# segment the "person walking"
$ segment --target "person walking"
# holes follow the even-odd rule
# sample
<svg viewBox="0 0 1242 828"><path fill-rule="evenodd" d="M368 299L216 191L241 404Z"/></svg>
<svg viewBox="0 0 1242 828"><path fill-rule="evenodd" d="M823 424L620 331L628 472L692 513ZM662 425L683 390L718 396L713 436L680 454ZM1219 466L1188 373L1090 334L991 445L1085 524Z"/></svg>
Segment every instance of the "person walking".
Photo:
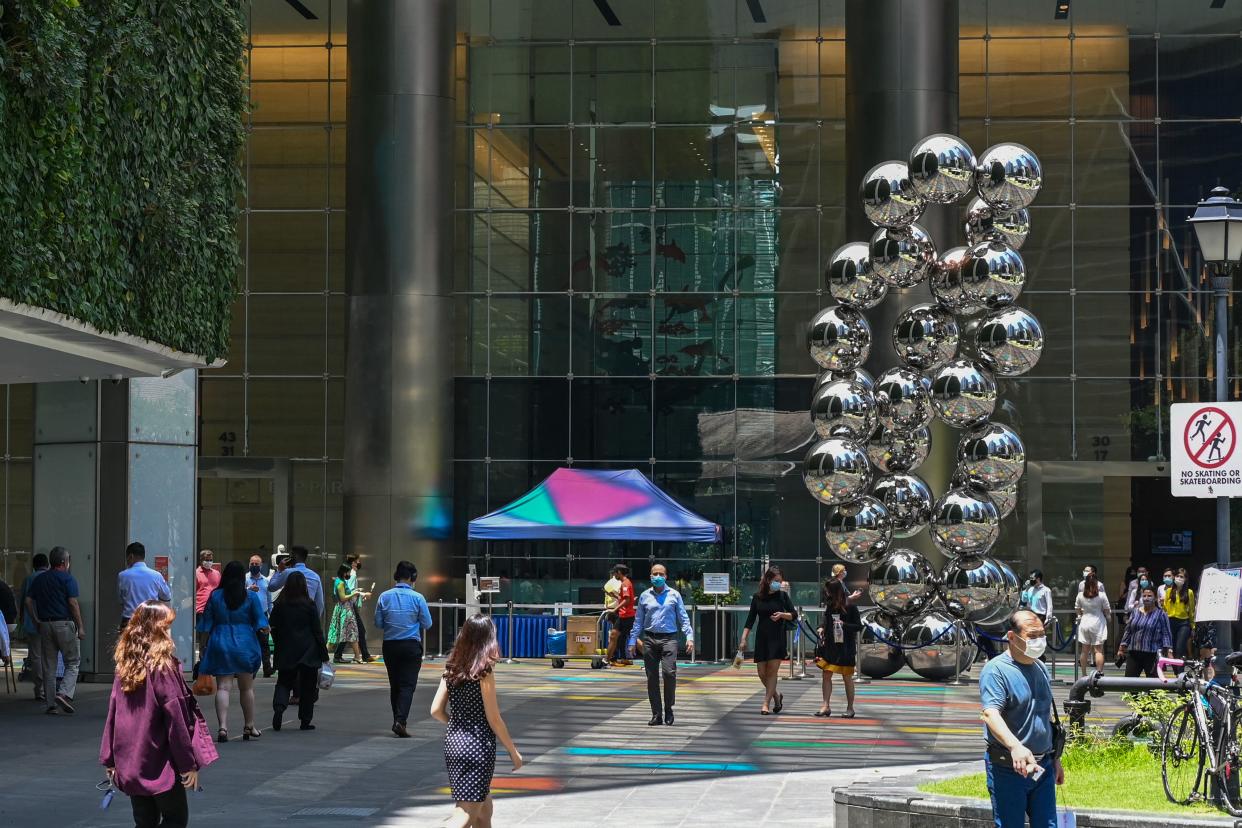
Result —
<svg viewBox="0 0 1242 828"><path fill-rule="evenodd" d="M433 717L447 725L444 746L445 761L455 806L449 825L453 828L490 828L493 806L490 788L495 766L497 740L504 746L510 757L515 772L523 766L523 758L511 738L500 711L493 667L501 658L494 624L489 616L477 614L465 621L446 660L445 668L430 711Z"/></svg>
<svg viewBox="0 0 1242 828"><path fill-rule="evenodd" d="M770 566L763 574L758 590L753 596L737 650L744 652L752 629L756 630L754 652L754 660L759 678L765 689L760 714L780 713L783 707L783 695L777 691L779 669L783 660L789 657L785 624L797 619L797 613L787 592L782 589L783 574L778 566Z"/></svg>
<svg viewBox="0 0 1242 828"><path fill-rule="evenodd" d="M125 553L127 568L117 574L117 595L120 608L120 630L125 627L136 608L147 601L158 601L171 604L171 594L169 586L162 574L146 566L146 551L144 545L138 541L128 544Z"/></svg>
<svg viewBox="0 0 1242 828"><path fill-rule="evenodd" d="M199 772L219 757L206 732L206 722L185 682L170 631L176 612L167 604L152 600L133 608L114 651L115 672L98 756L112 785L130 798L136 828L189 825L189 809L185 789L199 790Z"/></svg>
<svg viewBox="0 0 1242 828"><path fill-rule="evenodd" d="M822 670L821 686L823 706L813 715L826 718L831 716L832 678L834 674L840 675L845 689L847 708L842 718L851 719L855 717L855 667L857 656L857 637L863 626L860 613L856 606L850 603L846 588L840 580L830 578L824 585L823 602L825 609L824 623L818 630L820 644L816 651L816 663Z"/></svg>
<svg viewBox="0 0 1242 828"><path fill-rule="evenodd" d="M1075 606L1078 618L1077 638L1080 648L1079 656L1083 675L1087 675L1092 669L1100 671L1104 670L1104 645L1108 637L1109 621L1111 617L1111 607L1095 572L1091 571L1085 574L1082 589L1076 597Z"/></svg>
<svg viewBox="0 0 1242 828"><path fill-rule="evenodd" d="M1131 614L1120 642L1117 658L1125 660L1125 677L1137 677L1142 673L1149 678L1157 678L1157 660L1160 653L1170 653L1173 643L1168 616L1157 604L1155 589L1150 585L1140 590L1140 607Z"/></svg>
<svg viewBox="0 0 1242 828"><path fill-rule="evenodd" d="M41 552L35 554L31 560L32 569L23 582L20 592L18 608L20 626L27 643L27 655L26 662L33 684L34 700L45 701L45 692L43 678L41 650L41 638L32 612L28 609L26 601L30 593L30 586L36 578L49 569L49 559L47 554Z"/></svg>
<svg viewBox="0 0 1242 828"><path fill-rule="evenodd" d="M1064 777L1051 719L1054 710L1051 684L1040 659L1046 649L1045 627L1038 612L1020 608L1010 616L1007 633L1008 651L986 662L980 674L979 687L987 744L984 761L987 781L996 828L1024 828L1029 816L1031 828L1056 828L1056 786L1064 783Z"/></svg>
<svg viewBox="0 0 1242 828"><path fill-rule="evenodd" d="M195 571L195 581L196 585L195 598L195 625L197 629L201 621L208 600L212 593L219 585L222 573L214 566L214 551L205 548L199 551L198 560L198 566ZM201 632L198 636L199 657L200 661L206 644L206 637ZM194 676L198 676L198 661L194 667Z"/></svg>
<svg viewBox="0 0 1242 828"><path fill-rule="evenodd" d="M358 641L359 634L355 605L359 598L370 594L355 590L350 590L348 586L348 577L352 569L348 564L343 563L339 567L332 586L336 602L330 624L328 636L328 647L337 649L333 659L334 663L344 663L341 654L343 645L348 644L352 646L355 664L361 662L362 657Z"/></svg>
<svg viewBox="0 0 1242 828"><path fill-rule="evenodd" d="M298 571L290 574L273 606L269 620L275 649L273 660L278 673L273 695L273 730L280 731L284 713L292 702L290 697L296 697L301 730L311 730L315 704L318 698L318 676L321 665L328 660L328 650L319 616L307 590L305 576Z"/></svg>
<svg viewBox="0 0 1242 828"><path fill-rule="evenodd" d="M662 564L654 564L650 571L651 587L643 592L637 600L635 622L628 638L626 652L631 657L640 634L643 640L643 656L647 682L648 697L652 712L649 726L673 725L676 681L676 660L678 652L678 628L685 634L689 653L694 653L693 629L680 592L667 585L667 568ZM661 677L663 681L663 701L661 702Z"/></svg>
<svg viewBox="0 0 1242 828"><path fill-rule="evenodd" d="M1196 603L1195 591L1187 585L1187 574L1185 568L1180 568L1172 574L1171 583L1165 586L1165 590L1161 604L1169 620L1173 643L1174 658L1191 658L1190 643L1192 635L1192 625L1195 613Z"/></svg>
<svg viewBox="0 0 1242 828"><path fill-rule="evenodd" d="M627 565L618 564L618 576L621 582L617 611L617 630L618 652L622 649L623 643L628 641L635 622L636 608L636 596L632 580L628 576L629 570ZM620 658L616 658L613 662L613 666L631 666L633 662L623 656L627 655L622 652Z"/></svg>
<svg viewBox="0 0 1242 828"><path fill-rule="evenodd" d="M309 556L309 551L305 546L295 545L290 549L290 565L269 577L268 588L269 592L275 595L282 589L286 580L292 572L297 571L302 573L306 581L307 589L322 620L325 606L322 581L319 574L307 567L306 562Z"/></svg>
<svg viewBox="0 0 1242 828"><path fill-rule="evenodd" d="M1174 569L1167 568L1163 571L1161 583L1157 585L1157 603L1163 607L1168 590L1174 586Z"/></svg>
<svg viewBox="0 0 1242 828"><path fill-rule="evenodd" d="M611 569L609 578L605 583L603 588L604 598L604 618L610 626L605 661L610 665L615 663L619 637L619 618L617 614L620 598L621 582L619 572L620 565L614 565Z"/></svg>
<svg viewBox="0 0 1242 828"><path fill-rule="evenodd" d="M358 635L358 648L361 652L361 663L370 663L374 660L370 654L366 638L366 630L361 609L362 601L371 594L367 593L360 593L360 597L352 603ZM346 580L347 591L352 592L357 591L358 576L361 568L361 556L354 554L346 555L345 563L351 568ZM340 662L347 642L342 641L337 644L335 654L336 661Z"/></svg>
<svg viewBox="0 0 1242 828"><path fill-rule="evenodd" d="M246 578L246 587L248 591L255 594L259 599L264 614L270 618L273 598L272 594L268 591L268 577L263 574L263 559L259 554L253 554L249 560L249 568ZM256 633L260 647L264 679L272 676L274 672L273 668L269 635Z"/></svg>
<svg viewBox="0 0 1242 828"><path fill-rule="evenodd" d="M424 653L423 639L432 625L432 619L426 599L413 588L419 574L413 562L403 560L398 563L394 572L394 586L380 595L374 617L376 627L383 632L382 656L388 677L393 718L392 732L399 738L408 738L408 716L422 664Z"/></svg>
<svg viewBox="0 0 1242 828"><path fill-rule="evenodd" d="M1038 569L1032 569L1029 575L1026 588L1022 593L1020 606L1031 610L1040 616L1046 630L1052 630L1054 618L1051 589L1044 584L1042 571Z"/></svg>
<svg viewBox="0 0 1242 828"><path fill-rule="evenodd" d="M831 572L832 578L840 582L846 587L847 569L844 564L838 563L833 565ZM847 598L850 603L857 601L863 594L861 589L855 589L850 593L847 586Z"/></svg>
<svg viewBox="0 0 1242 828"><path fill-rule="evenodd" d="M74 577L70 574L70 555L64 547L56 546L51 549L49 556L50 568L31 582L25 606L38 626L46 712L51 716L61 712L72 714L80 661L80 643L86 635L79 602L79 587ZM57 655L64 659L64 677L57 693Z"/></svg>
<svg viewBox="0 0 1242 828"><path fill-rule="evenodd" d="M229 741L227 723L231 689L235 681L239 687L244 721L243 740L258 739L262 733L255 725L253 680L261 665L261 657L257 637L268 633L269 625L258 596L247 590L244 582L245 570L240 561L231 561L225 567L218 587L209 596L198 630L207 636L198 673L216 678L215 708L219 726L217 740L222 743Z"/></svg>

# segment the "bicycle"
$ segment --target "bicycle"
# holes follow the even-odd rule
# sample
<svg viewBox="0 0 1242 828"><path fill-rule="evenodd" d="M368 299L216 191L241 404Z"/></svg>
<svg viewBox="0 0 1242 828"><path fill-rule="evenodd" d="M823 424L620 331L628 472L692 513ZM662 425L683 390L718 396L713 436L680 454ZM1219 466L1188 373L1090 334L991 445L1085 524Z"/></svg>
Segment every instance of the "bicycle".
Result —
<svg viewBox="0 0 1242 828"><path fill-rule="evenodd" d="M1187 700L1173 712L1164 728L1161 751L1162 779L1167 799L1178 804L1211 800L1211 782L1215 781L1221 805L1233 816L1242 816L1242 803L1236 789L1231 787L1231 777L1239 770L1239 750L1237 728L1242 705L1232 687L1210 683L1203 677L1206 661L1184 660L1183 665ZM1231 671L1242 662L1242 652L1235 652L1225 659ZM1180 663L1175 660L1161 659L1161 666Z"/></svg>

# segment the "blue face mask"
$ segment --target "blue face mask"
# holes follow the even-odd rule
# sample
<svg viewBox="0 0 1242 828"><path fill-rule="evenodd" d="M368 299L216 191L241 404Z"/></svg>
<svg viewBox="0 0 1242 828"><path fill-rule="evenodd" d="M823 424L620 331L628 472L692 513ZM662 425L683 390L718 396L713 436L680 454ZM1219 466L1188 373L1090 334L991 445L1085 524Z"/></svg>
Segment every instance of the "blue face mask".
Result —
<svg viewBox="0 0 1242 828"><path fill-rule="evenodd" d="M1147 588L1151 586L1151 582L1147 579L1142 579L1140 582L1140 588Z"/></svg>
<svg viewBox="0 0 1242 828"><path fill-rule="evenodd" d="M1174 578L1170 577L1164 577L1163 580L1164 585L1169 586L1173 585Z"/></svg>
<svg viewBox="0 0 1242 828"><path fill-rule="evenodd" d="M651 582L652 586L657 588L661 588L665 587L666 583L666 577L661 575L655 575L651 577Z"/></svg>
<svg viewBox="0 0 1242 828"><path fill-rule="evenodd" d="M770 586L771 591L776 592L781 591L782 587L782 582L779 580L772 580Z"/></svg>

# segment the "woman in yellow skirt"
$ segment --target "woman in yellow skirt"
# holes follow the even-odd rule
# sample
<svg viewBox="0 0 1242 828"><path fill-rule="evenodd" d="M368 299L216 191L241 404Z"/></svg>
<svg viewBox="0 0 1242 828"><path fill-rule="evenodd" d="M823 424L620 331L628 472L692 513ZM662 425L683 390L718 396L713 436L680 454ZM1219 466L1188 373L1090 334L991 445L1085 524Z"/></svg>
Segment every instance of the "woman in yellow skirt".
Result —
<svg viewBox="0 0 1242 828"><path fill-rule="evenodd" d="M816 663L822 670L822 687L823 707L813 715L820 717L831 717L832 678L834 674L840 675L845 688L847 708L842 718L854 718L855 687L854 676L857 651L857 635L863 629L858 608L849 603L849 597L843 584L835 578L827 581L824 586L823 601L826 608L823 624L819 629L820 644L816 651Z"/></svg>

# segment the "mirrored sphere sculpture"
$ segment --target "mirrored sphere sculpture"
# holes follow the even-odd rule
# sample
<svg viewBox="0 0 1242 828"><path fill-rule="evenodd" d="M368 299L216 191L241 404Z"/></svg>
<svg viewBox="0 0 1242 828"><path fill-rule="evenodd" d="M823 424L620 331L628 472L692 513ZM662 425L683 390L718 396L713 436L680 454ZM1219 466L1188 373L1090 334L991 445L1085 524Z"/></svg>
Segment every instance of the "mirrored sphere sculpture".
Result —
<svg viewBox="0 0 1242 828"><path fill-rule="evenodd" d="M949 558L985 554L990 550L999 535L999 514L996 507L983 491L955 487L942 495L933 507L929 530L930 537L936 548Z"/></svg>
<svg viewBox="0 0 1242 828"><path fill-rule="evenodd" d="M1025 448L1019 436L1010 426L989 421L963 434L959 441L957 453L958 468L971 485L989 491L1003 489L1017 485L1025 470Z"/></svg>
<svg viewBox="0 0 1242 828"><path fill-rule="evenodd" d="M910 612L915 607L924 606L935 590L935 572L924 556L908 548L897 548L890 551L879 560L873 564L868 591L873 602L882 609L899 615Z"/></svg>
<svg viewBox="0 0 1242 828"><path fill-rule="evenodd" d="M866 320L858 311L838 304L819 311L808 326L808 346L812 357L820 367L835 372L851 371L861 366L869 354L871 345L871 330Z"/></svg>
<svg viewBox="0 0 1242 828"><path fill-rule="evenodd" d="M1022 375L1030 371L1039 361L1044 345L1044 333L1038 319L1027 310L1019 307L1008 307L983 317L972 331L975 349L980 360L999 375L1009 377Z"/></svg>
<svg viewBox="0 0 1242 828"><path fill-rule="evenodd" d="M869 456L878 471L884 474L890 474L910 471L921 465L927 458L931 445L931 431L927 428L921 428L910 431L898 431L881 426L871 437L866 447Z"/></svg>
<svg viewBox="0 0 1242 828"><path fill-rule="evenodd" d="M837 249L831 256L825 274L825 279L830 295L840 303L858 309L869 309L878 304L886 295L889 285L873 270L869 245L863 242L850 242Z"/></svg>
<svg viewBox="0 0 1242 828"><path fill-rule="evenodd" d="M874 391L879 411L879 420L885 427L898 431L913 431L928 425L933 415L930 399L930 383L922 374L907 368L892 368L881 374L876 380Z"/></svg>
<svg viewBox="0 0 1242 828"><path fill-rule="evenodd" d="M918 304L907 309L898 316L893 329L892 342L898 356L907 366L916 370L923 371L939 366L956 355L959 339L958 324L948 312L934 304Z"/></svg>
<svg viewBox="0 0 1242 828"><path fill-rule="evenodd" d="M1042 172L1039 160L1029 148L1017 143L1001 143L991 147L978 157L975 180L977 192L984 201L1002 214L1028 206L1038 193L1042 184Z"/></svg>
<svg viewBox="0 0 1242 828"><path fill-rule="evenodd" d="M873 393L860 383L849 379L837 379L819 386L815 392L811 403L810 414L813 425L820 438L841 437L863 443L868 440L875 428L877 420L877 406Z"/></svg>
<svg viewBox="0 0 1242 828"><path fill-rule="evenodd" d="M1003 577L1003 588L1002 599L990 614L983 618L975 620L976 625L983 627L990 627L995 632L1003 631L1003 627L1009 616L1019 606L1021 591L1021 586L1017 575L1009 564L997 559L990 559L999 569Z"/></svg>
<svg viewBox="0 0 1242 828"><path fill-rule="evenodd" d="M901 630L899 622L889 614L884 612L877 607L867 607L859 610L863 627L858 640L859 668L864 675L876 679L888 677L904 667L904 654L899 648L891 646L887 642L899 643L901 639Z"/></svg>
<svg viewBox="0 0 1242 828"><path fill-rule="evenodd" d="M925 200L918 195L909 179L907 163L900 161L888 161L877 165L866 173L860 189L860 193L867 218L876 226L893 228L908 226L917 220L925 208Z"/></svg>
<svg viewBox="0 0 1242 828"><path fill-rule="evenodd" d="M911 669L924 678L935 681L947 680L968 667L975 651L961 627L946 613L933 610L908 623L903 630L902 643L906 649L906 660Z"/></svg>
<svg viewBox="0 0 1242 828"><path fill-rule="evenodd" d="M959 428L974 426L986 420L993 413L997 398L997 388L991 373L979 363L965 359L957 359L947 363L936 371L931 381L931 401L937 416L949 425ZM881 396L883 385L877 380L877 401L880 405L880 421L884 423L885 407Z"/></svg>
<svg viewBox="0 0 1242 828"><path fill-rule="evenodd" d="M960 561L947 561L940 577L940 591L946 599L954 601L962 607L963 617L971 621L987 617L1003 602L1006 592L1004 576L994 560L985 556L981 558L975 566L963 566Z"/></svg>
<svg viewBox="0 0 1242 828"><path fill-rule="evenodd" d="M935 245L925 230L917 223L900 229L879 228L872 236L869 247L871 265L874 272L889 285L895 287L910 287L919 283L927 276L936 259Z"/></svg>
<svg viewBox="0 0 1242 828"><path fill-rule="evenodd" d="M988 496L997 507L999 516L1002 520L1012 514L1016 507L1018 500L1019 492L1017 484L1013 486L1001 488L989 491Z"/></svg>
<svg viewBox="0 0 1242 828"><path fill-rule="evenodd" d="M870 373L863 369L857 368L853 370L838 372L824 371L820 373L816 380L812 395L823 385L839 379L847 379L855 381L861 384L869 391L874 391L874 379Z"/></svg>
<svg viewBox="0 0 1242 828"><path fill-rule="evenodd" d="M872 471L867 455L857 443L846 439L833 438L820 441L810 448L803 462L803 481L811 495L826 505L835 505L851 501L864 492L871 483Z"/></svg>
<svg viewBox="0 0 1242 828"><path fill-rule="evenodd" d="M894 536L900 538L907 538L916 535L929 522L934 504L934 496L930 488L919 476L911 473L898 473L883 477L876 481L872 489L872 495L885 506L889 514Z"/></svg>
<svg viewBox="0 0 1242 828"><path fill-rule="evenodd" d="M962 293L969 298L970 306L995 310L1012 304L1020 294L1026 282L1025 265L1020 254L1012 248L999 242L987 242L971 248L967 261L963 263L960 273Z"/></svg>
<svg viewBox="0 0 1242 828"><path fill-rule="evenodd" d="M825 537L829 550L838 557L848 562L858 564L871 564L885 554L890 547L893 534L892 522L886 507L874 497L864 496L853 501L836 506L829 510L825 525Z"/></svg>
<svg viewBox="0 0 1242 828"><path fill-rule="evenodd" d="M970 193L974 186L976 159L970 147L961 139L956 136L941 133L928 136L917 143L911 151L908 165L909 175L916 192L930 203L945 204L954 202Z"/></svg>
<svg viewBox="0 0 1242 828"><path fill-rule="evenodd" d="M1001 242L1017 250L1021 248L1031 230L1030 210L1022 208L1009 213L999 214L980 198L976 197L967 205L964 230L969 246L987 242Z"/></svg>
<svg viewBox="0 0 1242 828"><path fill-rule="evenodd" d="M986 309L983 300L975 293L969 290L964 282L964 269L969 266L970 249L964 246L952 248L941 254L931 268L929 276L929 287L935 299L946 311L959 316L965 316L978 313Z"/></svg>

